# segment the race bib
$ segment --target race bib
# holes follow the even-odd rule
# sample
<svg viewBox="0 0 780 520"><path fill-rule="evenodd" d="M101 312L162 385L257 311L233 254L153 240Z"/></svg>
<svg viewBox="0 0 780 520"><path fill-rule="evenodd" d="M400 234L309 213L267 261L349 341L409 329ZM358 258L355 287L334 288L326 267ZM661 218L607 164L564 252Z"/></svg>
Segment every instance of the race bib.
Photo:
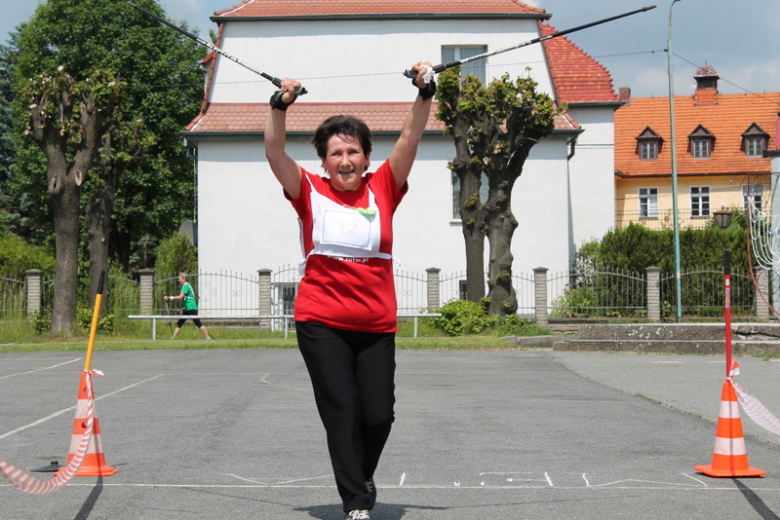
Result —
<svg viewBox="0 0 780 520"><path fill-rule="evenodd" d="M368 251L372 250L371 223L374 217L364 215L357 211L344 208L326 208L323 213L323 228L322 244L344 246Z"/></svg>

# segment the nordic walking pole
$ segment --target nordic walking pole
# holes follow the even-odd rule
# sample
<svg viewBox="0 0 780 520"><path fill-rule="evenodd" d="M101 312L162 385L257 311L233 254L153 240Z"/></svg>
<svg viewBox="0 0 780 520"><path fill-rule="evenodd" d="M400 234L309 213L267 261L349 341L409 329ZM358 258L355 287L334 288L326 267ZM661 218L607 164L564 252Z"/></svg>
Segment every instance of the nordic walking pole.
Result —
<svg viewBox="0 0 780 520"><path fill-rule="evenodd" d="M104 287L105 271L101 271L98 287L96 293L94 307L87 352L84 369L85 372L90 371L92 354L97 331Z"/></svg>
<svg viewBox="0 0 780 520"><path fill-rule="evenodd" d="M434 73L439 73L447 69L474 61L492 56L541 42L577 31L598 25L635 14L655 9L657 5L652 5L619 15L581 25L576 27L556 32L546 36L536 38L512 47L507 48L481 54L460 60L436 65L432 68ZM417 73L412 70L407 70L402 73L408 78L413 79L417 77Z"/></svg>
<svg viewBox="0 0 780 520"><path fill-rule="evenodd" d="M128 0L129 5L175 30L189 38L234 62L272 82L277 87L281 88L281 79L272 76L264 72L258 70L250 66L222 50L211 43L196 36L139 6ZM308 93L305 88L301 87L295 90L295 95L298 96Z"/></svg>

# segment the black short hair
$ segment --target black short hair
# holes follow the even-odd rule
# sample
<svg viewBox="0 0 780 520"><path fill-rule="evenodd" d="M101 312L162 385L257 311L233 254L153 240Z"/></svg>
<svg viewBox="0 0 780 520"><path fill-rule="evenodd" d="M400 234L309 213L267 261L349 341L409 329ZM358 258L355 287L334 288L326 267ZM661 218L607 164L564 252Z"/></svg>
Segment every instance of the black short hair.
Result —
<svg viewBox="0 0 780 520"><path fill-rule="evenodd" d="M315 132L312 142L320 158L325 160L329 139L335 135L349 136L357 139L361 146L366 157L372 152L371 132L367 125L360 119L354 116L342 115L337 115L326 119L318 128Z"/></svg>

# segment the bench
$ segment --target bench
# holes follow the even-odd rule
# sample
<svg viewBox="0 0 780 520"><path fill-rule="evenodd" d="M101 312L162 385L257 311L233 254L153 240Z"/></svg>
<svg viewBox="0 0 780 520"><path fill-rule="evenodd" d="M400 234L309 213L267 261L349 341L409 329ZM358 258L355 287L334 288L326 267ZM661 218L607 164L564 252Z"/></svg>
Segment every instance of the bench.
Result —
<svg viewBox="0 0 780 520"><path fill-rule="evenodd" d="M275 315L253 316L216 316L184 315L175 314L171 315L130 315L127 319L144 320L152 320L152 340L156 340L157 332L157 321L177 321L183 318L188 320L197 319L204 321L208 320L213 321L249 321L254 322L264 320L284 320L284 338L287 339L289 334L289 322L294 318L293 315ZM399 319L414 318L414 330L413 337L418 338L418 318L424 318L441 317L441 313L432 313L428 314L403 314L397 315Z"/></svg>

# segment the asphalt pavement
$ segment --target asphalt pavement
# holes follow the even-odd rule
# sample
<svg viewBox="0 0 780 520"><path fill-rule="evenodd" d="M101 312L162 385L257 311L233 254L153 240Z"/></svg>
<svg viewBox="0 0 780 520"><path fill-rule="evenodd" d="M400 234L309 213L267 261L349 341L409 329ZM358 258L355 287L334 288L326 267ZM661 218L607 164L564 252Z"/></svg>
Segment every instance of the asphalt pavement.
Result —
<svg viewBox="0 0 780 520"><path fill-rule="evenodd" d="M767 471L766 478L716 479L695 472L694 465L710 464L726 363L720 357L559 352L538 349L470 352L398 351L396 423L375 478L379 497L371 519L397 520L534 519L780 519L780 440L742 416L750 465ZM48 495L29 495L0 483L0 519L33 519L291 519L339 520L343 517L305 367L297 350L219 350L96 352L91 365L107 375L95 378L96 408L101 427L106 463L120 471L109 477L76 477L64 489ZM71 353L0 353L0 458L24 470L36 469L67 458L83 356ZM744 357L738 382L774 413L780 415L780 397L776 391L780 362ZM51 473L33 473L39 480L51 479Z"/></svg>

